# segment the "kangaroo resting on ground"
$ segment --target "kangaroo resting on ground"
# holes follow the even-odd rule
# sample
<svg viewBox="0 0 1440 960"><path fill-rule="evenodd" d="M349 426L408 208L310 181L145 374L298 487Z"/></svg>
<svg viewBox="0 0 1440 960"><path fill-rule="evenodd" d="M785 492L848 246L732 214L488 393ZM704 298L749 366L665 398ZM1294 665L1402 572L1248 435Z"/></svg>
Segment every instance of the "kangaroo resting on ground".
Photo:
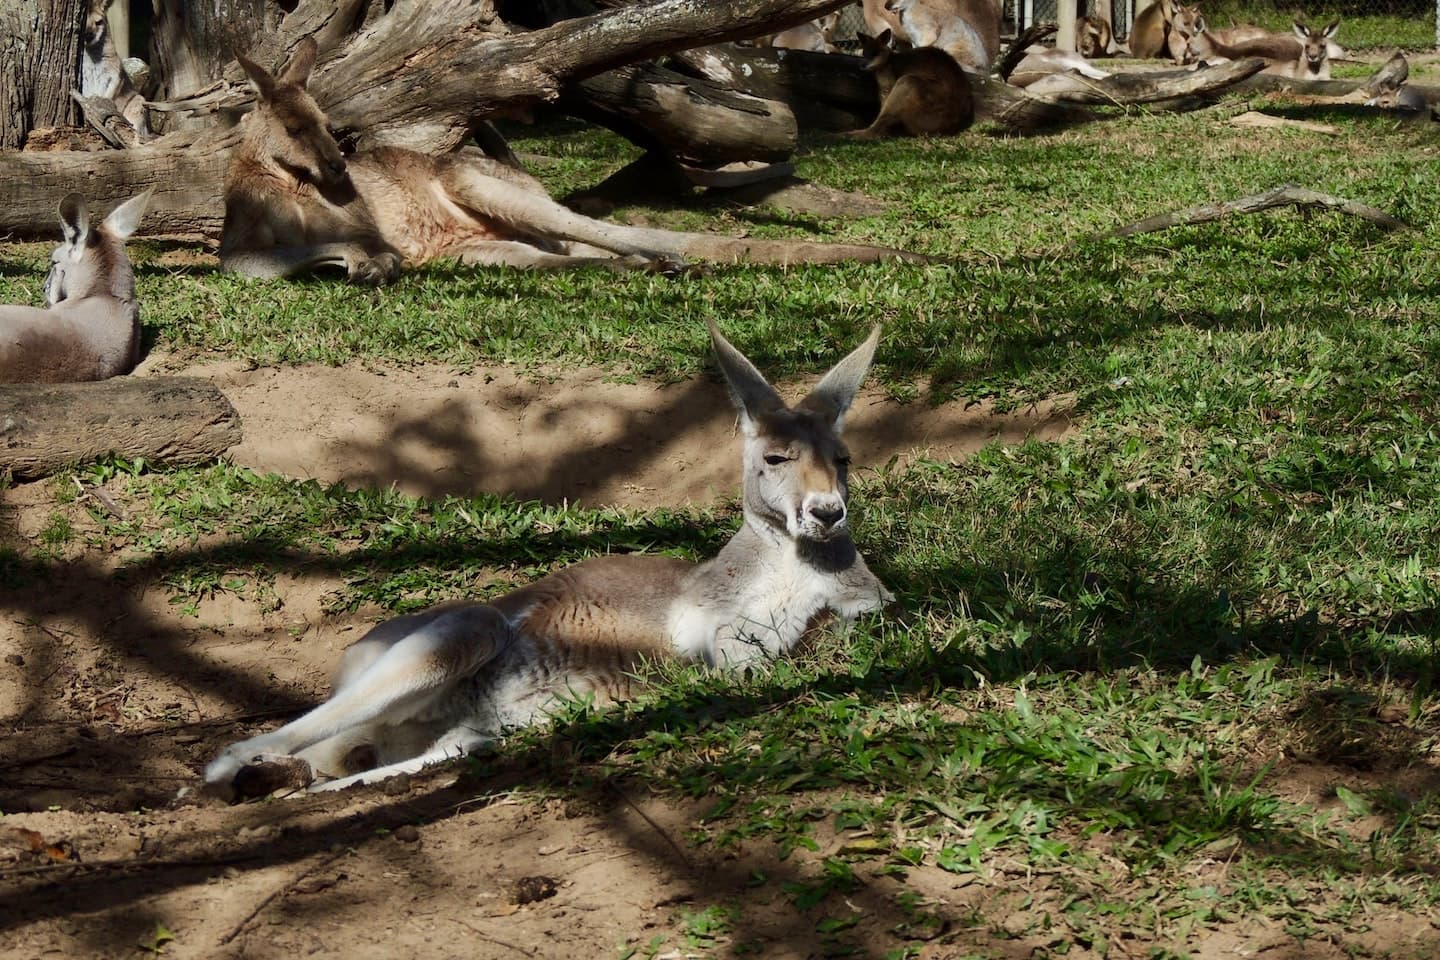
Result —
<svg viewBox="0 0 1440 960"><path fill-rule="evenodd" d="M962 68L948 53L936 47L909 48L903 41L896 41L888 29L876 38L860 34L866 70L875 75L881 103L879 114L868 127L850 132L850 137L871 139L903 133L914 136L951 135L967 129L973 122L973 98L969 79ZM896 43L904 45L902 49L893 48Z"/></svg>
<svg viewBox="0 0 1440 960"><path fill-rule="evenodd" d="M1217 62L1260 56L1268 61L1264 72L1299 79L1329 79L1331 75L1330 62L1333 39L1339 25L1338 19L1319 31L1297 22L1293 26L1293 35L1272 34L1228 44L1220 40L1207 26L1202 16L1196 23L1196 32L1189 38L1186 59L1192 61Z"/></svg>
<svg viewBox="0 0 1440 960"><path fill-rule="evenodd" d="M352 280L381 283L397 277L402 261L419 263L450 255L467 263L539 268L596 264L626 267L669 265L686 257L719 262L748 261L777 264L924 258L883 247L781 240L746 240L612 224L579 215L551 199L539 183L521 170L468 150L437 156L396 148L378 148L346 158L328 129L326 117L305 88L318 52L313 38L306 39L276 77L242 56L238 59L257 91L258 101L228 167L224 191L226 212L219 254L222 268L254 277L287 277L327 265L343 266Z"/></svg>
<svg viewBox="0 0 1440 960"><path fill-rule="evenodd" d="M847 619L878 609L893 597L868 568L851 539L847 511L849 455L840 435L843 419L871 363L880 329L829 371L807 397L789 407L753 365L710 324L713 347L738 411L743 441L743 525L715 558L697 565L664 556L606 556L578 563L492 601L448 604L381 623L345 651L329 699L306 715L272 732L234 744L221 752L205 769L207 788L231 796L268 763L290 770L299 765L313 789L332 790L406 773L467 753L511 728L537 723L566 698L591 696L598 706L628 697L647 659L679 659L728 669L791 650L811 625L831 613Z"/></svg>
<svg viewBox="0 0 1440 960"><path fill-rule="evenodd" d="M91 229L84 200L79 194L68 194L59 205L63 242L52 252L51 267L44 286L48 309L19 305L0 305L0 383L51 383L101 380L129 372L139 360L139 310L135 295L133 271L123 243L137 229L154 187L116 207L98 227Z"/></svg>

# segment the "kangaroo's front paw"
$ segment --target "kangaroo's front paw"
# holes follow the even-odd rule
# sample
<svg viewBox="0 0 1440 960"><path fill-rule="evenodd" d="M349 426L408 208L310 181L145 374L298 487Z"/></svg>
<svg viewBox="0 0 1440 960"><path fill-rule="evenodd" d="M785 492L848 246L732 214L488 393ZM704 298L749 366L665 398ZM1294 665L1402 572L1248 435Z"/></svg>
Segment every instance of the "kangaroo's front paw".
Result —
<svg viewBox="0 0 1440 960"><path fill-rule="evenodd" d="M386 252L373 257L353 263L348 275L353 282L375 285L387 283L397 278L401 267L401 258L394 253Z"/></svg>
<svg viewBox="0 0 1440 960"><path fill-rule="evenodd" d="M208 765L205 772L205 788L207 792L233 803L268 795L281 790L300 790L309 786L315 778L309 763L299 757L275 754L248 755L232 746Z"/></svg>

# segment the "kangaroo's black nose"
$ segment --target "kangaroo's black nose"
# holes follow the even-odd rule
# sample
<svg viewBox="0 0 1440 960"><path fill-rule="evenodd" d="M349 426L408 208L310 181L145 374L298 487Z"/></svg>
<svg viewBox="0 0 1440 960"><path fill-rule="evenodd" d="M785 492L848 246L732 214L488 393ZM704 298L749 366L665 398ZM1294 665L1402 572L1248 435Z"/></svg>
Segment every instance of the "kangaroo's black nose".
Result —
<svg viewBox="0 0 1440 960"><path fill-rule="evenodd" d="M337 176L344 174L346 170L346 162L342 159L337 159L329 162L329 169L331 173Z"/></svg>
<svg viewBox="0 0 1440 960"><path fill-rule="evenodd" d="M809 513L816 520L828 527L835 526L844 516L844 507L818 506L810 507Z"/></svg>

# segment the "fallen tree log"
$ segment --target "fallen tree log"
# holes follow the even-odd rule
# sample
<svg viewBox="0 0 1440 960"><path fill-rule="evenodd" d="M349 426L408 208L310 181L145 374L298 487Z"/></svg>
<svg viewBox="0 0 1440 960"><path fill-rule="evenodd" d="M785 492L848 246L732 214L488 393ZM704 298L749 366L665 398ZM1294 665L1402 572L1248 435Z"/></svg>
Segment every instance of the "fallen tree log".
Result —
<svg viewBox="0 0 1440 960"><path fill-rule="evenodd" d="M792 155L799 140L795 116L786 104L745 93L702 78L690 78L656 65L639 64L607 71L567 87L558 104L562 111L607 126L645 148L659 150L680 161L709 167L745 160L781 161Z"/></svg>
<svg viewBox="0 0 1440 960"><path fill-rule="evenodd" d="M108 455L178 464L197 464L213 461L241 439L241 418L224 394L211 382L195 378L126 376L92 383L60 384L0 384L0 472L25 480L49 476L68 467Z"/></svg>
<svg viewBox="0 0 1440 960"><path fill-rule="evenodd" d="M1362 203L1288 184L1261 193L1231 200L1197 206L1147 218L1121 227L1111 232L1112 236L1123 237L1158 231L1181 225L1193 225L1211 222L1239 214L1248 214L1284 206L1293 206L1305 209L1321 208L1334 210L1368 220L1385 229L1406 229L1410 225L1384 212Z"/></svg>
<svg viewBox="0 0 1440 960"><path fill-rule="evenodd" d="M397 0L387 12L366 21L362 31L344 30L358 0L309 0L285 17L275 34L256 40L263 59L272 63L292 52L301 39L317 31L323 55L308 87L336 129L354 134L357 146L399 145L434 153L452 149L467 138L477 121L540 101L554 101L565 84L684 48L755 36L804 22L840 6L844 0L728 0L723 4L662 0L613 9L528 32L511 32L489 0ZM55 198L79 189L94 206L112 205L153 184L159 186L141 230L145 234L218 234L220 194L233 131L173 134L132 150L39 157L0 152L0 236L51 238L55 234ZM218 88L209 109L236 109L250 97L236 70L235 79Z"/></svg>

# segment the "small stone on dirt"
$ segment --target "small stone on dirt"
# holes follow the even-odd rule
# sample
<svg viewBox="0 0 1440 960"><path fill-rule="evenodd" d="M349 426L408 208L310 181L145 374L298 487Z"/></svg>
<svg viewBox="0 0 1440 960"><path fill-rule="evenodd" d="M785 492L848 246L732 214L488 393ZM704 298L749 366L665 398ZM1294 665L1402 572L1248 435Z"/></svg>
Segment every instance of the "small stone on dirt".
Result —
<svg viewBox="0 0 1440 960"><path fill-rule="evenodd" d="M407 843L414 843L420 841L420 834L417 828L411 824L404 824L394 829L393 835L397 840Z"/></svg>
<svg viewBox="0 0 1440 960"><path fill-rule="evenodd" d="M543 876L522 877L514 883L512 893L512 902L518 905L528 904L553 897L558 891L558 883L554 878Z"/></svg>

